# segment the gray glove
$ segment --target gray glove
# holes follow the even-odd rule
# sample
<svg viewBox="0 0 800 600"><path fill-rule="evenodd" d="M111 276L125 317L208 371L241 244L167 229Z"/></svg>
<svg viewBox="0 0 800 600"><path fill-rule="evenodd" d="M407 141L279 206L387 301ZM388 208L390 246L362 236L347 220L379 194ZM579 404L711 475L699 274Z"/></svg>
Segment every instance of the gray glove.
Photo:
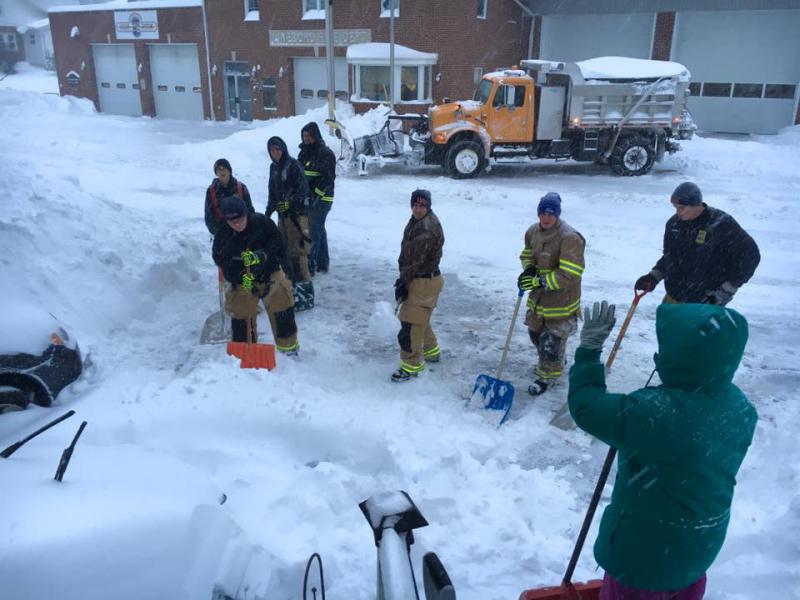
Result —
<svg viewBox="0 0 800 600"><path fill-rule="evenodd" d="M722 306L727 305L732 299L734 295L738 291L738 287L727 281L722 283L719 289L708 293L704 303Z"/></svg>
<svg viewBox="0 0 800 600"><path fill-rule="evenodd" d="M602 350L603 344L608 337L616 322L615 315L615 305L610 305L605 300L601 303L595 302L591 310L586 306L584 316L584 324L580 336L580 346L587 349L594 350Z"/></svg>

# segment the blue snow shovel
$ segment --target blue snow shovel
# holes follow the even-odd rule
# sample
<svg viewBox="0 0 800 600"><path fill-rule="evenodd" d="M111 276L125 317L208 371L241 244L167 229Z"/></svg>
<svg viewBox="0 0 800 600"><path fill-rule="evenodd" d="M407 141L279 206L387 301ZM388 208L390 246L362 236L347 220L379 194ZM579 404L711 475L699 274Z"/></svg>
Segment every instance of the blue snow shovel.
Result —
<svg viewBox="0 0 800 600"><path fill-rule="evenodd" d="M508 350L524 292L520 289L498 368L495 377L485 374L479 375L476 380L469 403L476 403L480 401L485 409L505 411L498 425L498 429L504 423L508 416L514 399L515 389L511 382L500 379L502 375Z"/></svg>

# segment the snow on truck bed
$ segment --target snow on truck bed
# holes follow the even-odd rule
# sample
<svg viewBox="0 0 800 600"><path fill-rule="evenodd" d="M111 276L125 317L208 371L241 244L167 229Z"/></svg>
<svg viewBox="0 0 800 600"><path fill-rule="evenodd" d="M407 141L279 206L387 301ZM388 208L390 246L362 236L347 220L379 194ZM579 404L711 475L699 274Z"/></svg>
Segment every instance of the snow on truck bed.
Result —
<svg viewBox="0 0 800 600"><path fill-rule="evenodd" d="M663 77L677 77L683 81L688 81L691 75L689 71L684 65L675 62L640 59L624 57L609 56L593 58L576 63L585 79L655 79Z"/></svg>

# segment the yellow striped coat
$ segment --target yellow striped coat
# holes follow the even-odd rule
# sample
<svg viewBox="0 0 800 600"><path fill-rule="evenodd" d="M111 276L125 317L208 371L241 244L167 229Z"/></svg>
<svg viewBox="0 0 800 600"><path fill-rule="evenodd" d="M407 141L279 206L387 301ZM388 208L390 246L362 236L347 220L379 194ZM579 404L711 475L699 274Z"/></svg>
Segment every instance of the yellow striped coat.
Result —
<svg viewBox="0 0 800 600"><path fill-rule="evenodd" d="M585 266L584 256L585 240L583 236L560 218L554 226L545 231L538 222L527 230L524 237L524 248L520 256L523 269L533 265L537 267L537 271L541 281L529 294L527 306L535 315L548 319L558 319L570 317L580 312L581 280Z"/></svg>

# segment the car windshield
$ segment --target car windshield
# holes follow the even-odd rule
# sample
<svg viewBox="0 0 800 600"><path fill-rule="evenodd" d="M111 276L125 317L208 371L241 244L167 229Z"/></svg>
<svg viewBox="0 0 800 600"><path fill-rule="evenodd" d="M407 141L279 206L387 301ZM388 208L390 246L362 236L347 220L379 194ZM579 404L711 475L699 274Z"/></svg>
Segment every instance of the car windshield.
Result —
<svg viewBox="0 0 800 600"><path fill-rule="evenodd" d="M492 87L492 82L489 80L482 80L475 93L473 100L485 104L488 100Z"/></svg>

